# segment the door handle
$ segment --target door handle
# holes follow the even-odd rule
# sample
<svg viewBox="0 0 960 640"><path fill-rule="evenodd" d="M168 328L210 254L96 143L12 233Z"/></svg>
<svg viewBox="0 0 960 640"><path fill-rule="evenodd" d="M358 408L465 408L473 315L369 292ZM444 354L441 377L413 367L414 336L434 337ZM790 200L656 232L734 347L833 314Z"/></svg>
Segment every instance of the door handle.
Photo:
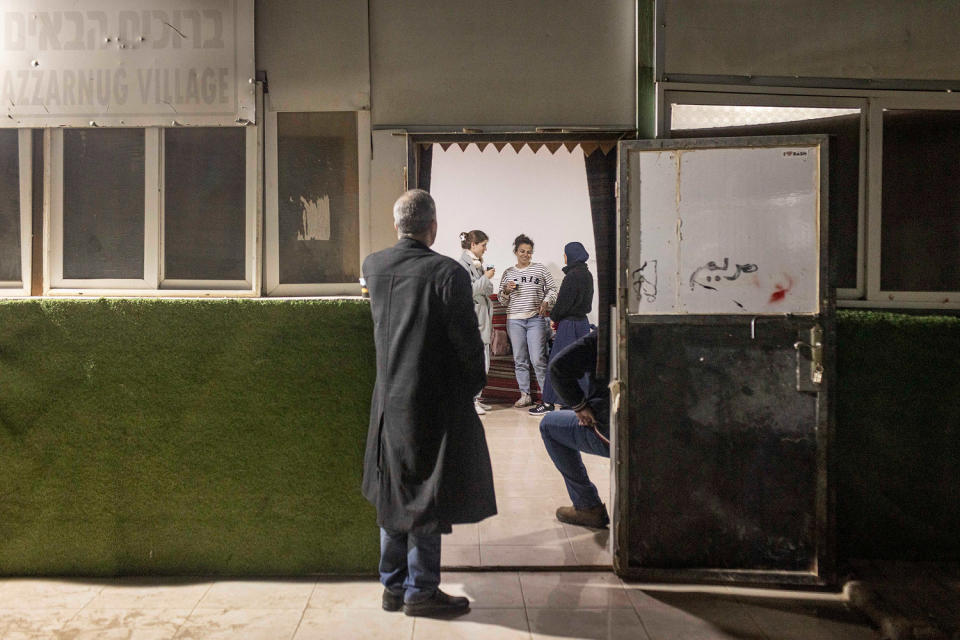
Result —
<svg viewBox="0 0 960 640"><path fill-rule="evenodd" d="M820 391L824 373L823 356L822 329L818 324L809 330L808 341L798 340L793 345L797 355L797 366L796 370L798 391L815 392ZM803 349L807 351L807 358L802 354Z"/></svg>
<svg viewBox="0 0 960 640"><path fill-rule="evenodd" d="M814 355L817 350L822 350L822 344L818 342L812 345L806 342L802 341L798 341L793 344L794 348L798 350L804 347L810 349L811 357L815 357Z"/></svg>

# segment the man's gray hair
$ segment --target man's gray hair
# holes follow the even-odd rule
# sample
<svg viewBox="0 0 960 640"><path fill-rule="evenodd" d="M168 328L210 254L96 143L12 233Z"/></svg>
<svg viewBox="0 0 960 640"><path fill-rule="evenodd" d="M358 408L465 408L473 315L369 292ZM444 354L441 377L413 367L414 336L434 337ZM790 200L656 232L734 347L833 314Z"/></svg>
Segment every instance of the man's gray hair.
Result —
<svg viewBox="0 0 960 640"><path fill-rule="evenodd" d="M398 198L394 205L393 214L396 227L400 234L405 236L418 235L427 230L432 222L436 219L436 209L434 201L429 193L421 189L414 189L406 192Z"/></svg>

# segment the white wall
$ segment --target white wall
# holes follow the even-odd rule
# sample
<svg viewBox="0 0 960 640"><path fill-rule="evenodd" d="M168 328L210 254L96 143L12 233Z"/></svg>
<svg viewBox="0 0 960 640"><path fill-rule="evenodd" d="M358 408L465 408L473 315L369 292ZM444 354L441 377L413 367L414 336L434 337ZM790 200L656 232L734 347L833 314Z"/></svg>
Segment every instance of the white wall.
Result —
<svg viewBox="0 0 960 640"><path fill-rule="evenodd" d="M440 253L457 258L462 254L458 237L460 232L480 229L490 237L485 262L496 266L495 288L505 268L516 263L512 250L512 241L520 232L530 236L535 244L534 261L543 263L550 269L559 286L563 276L563 247L567 242L580 241L591 255L588 264L596 284L595 250L583 154L578 147L572 153L562 147L552 155L544 146L535 154L526 146L518 154L508 145L499 152L491 144L482 152L473 144L464 151L454 144L445 151L434 144L431 184L431 192L437 204L439 235L433 248ZM589 320L597 322L596 291Z"/></svg>

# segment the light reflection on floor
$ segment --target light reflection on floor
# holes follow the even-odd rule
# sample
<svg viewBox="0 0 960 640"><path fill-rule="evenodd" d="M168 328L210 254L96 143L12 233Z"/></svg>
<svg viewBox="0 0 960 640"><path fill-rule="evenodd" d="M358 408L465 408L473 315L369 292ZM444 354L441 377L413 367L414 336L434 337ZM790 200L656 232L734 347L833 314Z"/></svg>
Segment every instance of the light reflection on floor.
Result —
<svg viewBox="0 0 960 640"><path fill-rule="evenodd" d="M443 564L445 568L476 567L586 566L609 567L613 563L608 549L609 529L599 530L561 524L554 516L557 507L570 504L563 481L546 452L539 431L539 418L530 416L525 409L516 409L509 405L496 405L482 417L491 457L499 514L478 524L454 526L454 533L443 538ZM608 501L610 482L609 459L585 454L584 463L603 500Z"/></svg>

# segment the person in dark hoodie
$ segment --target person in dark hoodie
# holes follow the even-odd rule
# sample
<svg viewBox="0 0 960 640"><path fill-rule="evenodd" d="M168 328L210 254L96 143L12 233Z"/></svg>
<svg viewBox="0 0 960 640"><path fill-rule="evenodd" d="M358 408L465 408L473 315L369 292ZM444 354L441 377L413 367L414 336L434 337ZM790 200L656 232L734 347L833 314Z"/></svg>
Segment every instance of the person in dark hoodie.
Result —
<svg viewBox="0 0 960 640"><path fill-rule="evenodd" d="M555 303L550 312L550 318L556 327L556 333L548 362L548 370L542 395L542 401L529 410L530 415L541 416L554 409L554 405L559 399L551 381L549 366L559 352L590 332L590 325L586 316L591 311L594 288L593 277L586 264L589 254L580 242L569 242L564 247L564 277ZM581 380L581 387L586 390L587 380Z"/></svg>
<svg viewBox="0 0 960 640"><path fill-rule="evenodd" d="M598 336L596 331L592 331L559 352L548 367L555 384L558 395L570 409L550 412L540 422L540 431L547 452L564 480L572 505L558 507L555 517L562 523L602 529L609 523L609 516L596 487L590 479L583 463L582 453L610 458L610 396L606 377L597 375ZM588 383L586 389L581 385L585 377Z"/></svg>

